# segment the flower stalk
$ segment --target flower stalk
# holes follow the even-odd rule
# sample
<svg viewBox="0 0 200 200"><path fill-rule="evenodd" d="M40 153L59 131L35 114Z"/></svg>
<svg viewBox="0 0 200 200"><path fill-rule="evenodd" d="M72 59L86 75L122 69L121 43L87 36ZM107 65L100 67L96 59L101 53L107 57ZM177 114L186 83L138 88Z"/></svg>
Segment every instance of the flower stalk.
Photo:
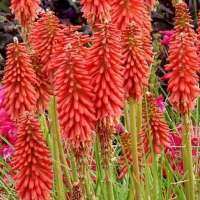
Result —
<svg viewBox="0 0 200 200"><path fill-rule="evenodd" d="M137 119L137 110L138 104L134 99L130 99L129 103L130 109L129 117L130 119L130 124L131 140L131 144L132 154L134 166L132 165L131 167L132 179L133 181L134 179L135 200L140 200L141 198L140 178L139 166L138 157L138 138Z"/></svg>
<svg viewBox="0 0 200 200"><path fill-rule="evenodd" d="M187 181L185 183L186 198L189 200L194 200L195 198L195 183L193 171L193 167L192 152L191 135L191 124L189 112L183 116L184 133L183 134L183 158L184 166L186 173L186 177Z"/></svg>
<svg viewBox="0 0 200 200"><path fill-rule="evenodd" d="M111 178L112 180L112 169L110 164L106 165L109 167L103 171L105 171L105 180L107 187L107 199L110 200L115 200L113 190L113 186Z"/></svg>
<svg viewBox="0 0 200 200"><path fill-rule="evenodd" d="M53 153L52 151L54 162L54 168L55 186L57 194L57 199L61 200L65 200L65 194L64 190L63 177L61 165L60 152L58 143L59 137L58 137L60 133L59 132L59 128L57 116L56 105L56 99L54 96L51 101L50 106L49 112L52 124L51 129L52 135Z"/></svg>

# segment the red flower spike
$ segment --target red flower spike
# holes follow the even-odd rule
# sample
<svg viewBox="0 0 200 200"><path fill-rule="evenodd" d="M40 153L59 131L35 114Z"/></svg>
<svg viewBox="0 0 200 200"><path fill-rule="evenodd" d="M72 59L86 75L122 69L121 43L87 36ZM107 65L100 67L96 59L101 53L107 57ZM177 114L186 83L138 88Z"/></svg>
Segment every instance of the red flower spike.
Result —
<svg viewBox="0 0 200 200"><path fill-rule="evenodd" d="M85 57L87 56L89 50L90 49L86 47L86 44L91 43L91 37L90 37L87 35L83 34L77 30L80 30L80 27L78 26L70 26L68 27L63 29L63 31L62 31L65 36L66 40L65 38L66 42L64 43L70 43L70 44L76 53L80 54Z"/></svg>
<svg viewBox="0 0 200 200"><path fill-rule="evenodd" d="M186 3L178 3L180 4L176 4L176 8L175 25L175 31L174 29L175 35L180 35L182 33L187 33L189 38L195 43L193 44L198 45L197 36L196 32L194 31L193 22L189 13L189 10Z"/></svg>
<svg viewBox="0 0 200 200"><path fill-rule="evenodd" d="M134 23L137 28L141 31L142 35L143 48L144 50L146 60L149 65L152 63L152 58L153 54L152 50L151 33L152 29L151 24L151 19L150 12L149 14L143 0L114 0L112 6L113 11L112 12L112 17L113 23L115 23L120 30L124 31L130 24Z"/></svg>
<svg viewBox="0 0 200 200"><path fill-rule="evenodd" d="M134 99L139 101L142 97L143 95L144 87L146 87L148 83L149 73L149 68L147 63L145 59L142 40L142 36L141 32L136 26L132 24L132 25L128 26L123 35L124 42L123 43L123 48L124 64L125 70L124 77L125 81L124 82L126 91L128 95L128 97L133 97Z"/></svg>
<svg viewBox="0 0 200 200"><path fill-rule="evenodd" d="M32 64L36 74L37 84L36 82L35 88L37 95L37 104L36 102L37 112L40 113L44 113L47 108L49 103L50 97L53 93L52 88L47 75L41 71L42 67L42 66L39 58L40 57L34 54L31 56L32 62Z"/></svg>
<svg viewBox="0 0 200 200"><path fill-rule="evenodd" d="M156 102L156 98L154 98L151 94L147 94L147 96L148 108L145 104L143 107L143 124L142 133L144 148L144 152L146 152L150 151L151 144L150 146L151 141L153 144L153 149L156 154L160 154L164 146L165 147L169 147L170 145L169 127L168 126L165 120L162 112L159 108Z"/></svg>
<svg viewBox="0 0 200 200"><path fill-rule="evenodd" d="M191 29L189 22L189 16L187 8L185 3L180 3L182 4L177 4L176 9L176 23L175 30L174 34L170 43L169 54L169 64L164 67L169 72L165 76L166 79L168 79L168 90L170 94L169 100L174 109L179 112L183 114L188 112L194 109L196 101L200 91L198 85L198 78L197 74L199 71L199 64L198 60L199 60L197 53L197 49L192 38L196 37Z"/></svg>
<svg viewBox="0 0 200 200"><path fill-rule="evenodd" d="M17 41L8 45L7 50L7 58L5 70L5 74L3 80L4 89L5 93L3 104L10 117L14 120L18 119L20 115L25 111L34 111L36 107L36 92L34 86L37 83L35 73L32 67L31 62L30 56L27 54L27 50L25 44L19 43Z"/></svg>
<svg viewBox="0 0 200 200"><path fill-rule="evenodd" d="M54 67L58 68L55 74L55 93L57 97L58 111L61 126L63 130L64 137L69 140L74 147L78 149L85 146L91 138L92 131L95 127L96 119L95 115L94 102L94 96L92 92L92 87L90 83L90 78L82 55L76 53L69 43L65 43L67 44L65 48L62 53L58 57L54 59Z"/></svg>
<svg viewBox="0 0 200 200"><path fill-rule="evenodd" d="M29 36L29 39L30 43L37 55L40 55L41 63L43 66L43 70L46 74L51 75L54 71L54 67L51 63L51 57L52 53L54 50L55 46L59 44L62 39L63 38L56 37L60 29L59 20L53 13L49 11L49 12L43 14L43 16L35 23Z"/></svg>
<svg viewBox="0 0 200 200"><path fill-rule="evenodd" d="M119 172L118 179L120 180L124 178L127 173L129 168L129 164L131 165L133 161L131 147L131 137L130 133L125 132L119 136L121 136L122 149L122 153L123 153L120 157L118 161L119 168Z"/></svg>
<svg viewBox="0 0 200 200"><path fill-rule="evenodd" d="M88 58L88 63L89 69L91 76L91 82L94 91L96 95L95 99L95 103L97 114L97 119L102 119L106 117L115 117L120 116L121 112L121 108L123 107L124 94L123 83L123 76L122 57L121 52L122 48L121 43L121 35L119 30L113 25L108 24L106 25L96 25L98 31L94 35L93 41L93 45L90 50Z"/></svg>
<svg viewBox="0 0 200 200"><path fill-rule="evenodd" d="M53 177L52 170L52 163L50 159L49 151L44 141L38 120L31 114L26 111L20 118L18 125L17 140L15 146L15 152L12 163L13 168L16 172L14 179L16 183L16 188L18 196L22 200L50 200L50 192L52 188Z"/></svg>
<svg viewBox="0 0 200 200"><path fill-rule="evenodd" d="M39 7L40 1L41 0L25 0L27 1L21 0L11 0L11 7L10 7L12 12L15 16L15 17L19 22L22 26L26 27L32 23L37 16L37 10L39 10L40 6Z"/></svg>
<svg viewBox="0 0 200 200"><path fill-rule="evenodd" d="M191 16L189 15L189 11L187 7L187 4L183 2L181 3L176 4L176 8L175 25L175 31L181 33L181 32L185 32L190 33L192 38L196 38L195 32L193 28Z"/></svg>
<svg viewBox="0 0 200 200"><path fill-rule="evenodd" d="M111 9L110 0L81 0L82 10L82 11L84 14L84 16L91 24L102 23L106 21L110 21L111 19L110 13Z"/></svg>
<svg viewBox="0 0 200 200"><path fill-rule="evenodd" d="M130 165L132 165L134 166L132 155L131 145L132 147L131 140L131 133L125 132L121 134L120 135L122 147L122 154L119 159L118 161L119 167L119 172L118 179L120 180L124 178L128 171ZM145 158L144 151L144 140L146 143L144 136L141 134L139 134L138 137L138 146L139 160L140 170L142 169L143 165L143 159Z"/></svg>
<svg viewBox="0 0 200 200"><path fill-rule="evenodd" d="M115 23L120 30L124 30L133 20L138 27L142 27L143 25L143 15L145 7L144 4L143 0L113 0L112 7L112 17L113 23Z"/></svg>

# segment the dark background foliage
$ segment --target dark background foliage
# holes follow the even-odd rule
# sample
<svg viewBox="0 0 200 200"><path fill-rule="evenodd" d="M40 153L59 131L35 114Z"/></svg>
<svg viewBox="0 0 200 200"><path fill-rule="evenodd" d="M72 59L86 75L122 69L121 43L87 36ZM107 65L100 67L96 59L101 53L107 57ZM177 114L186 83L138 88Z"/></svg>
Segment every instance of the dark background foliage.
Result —
<svg viewBox="0 0 200 200"><path fill-rule="evenodd" d="M42 0L41 6L45 9L52 9L64 24L73 24L78 25L76 24L82 25L82 31L87 34L91 34L91 30L86 21L82 16L80 9L80 4L79 0L74 1L70 0ZM6 45L11 42L14 36L19 36L18 30L19 28L15 20L14 21L14 16L10 13L9 6L9 0L0 0L0 74L1 76L5 62L6 50ZM152 17L153 21L152 21L154 32L158 32L161 30L168 30L173 28L174 9L172 5L171 0L159 0L159 4L156 10L152 12ZM196 0L196 5L193 4L195 0L188 0L187 2L195 20L195 10L200 8L200 0Z"/></svg>

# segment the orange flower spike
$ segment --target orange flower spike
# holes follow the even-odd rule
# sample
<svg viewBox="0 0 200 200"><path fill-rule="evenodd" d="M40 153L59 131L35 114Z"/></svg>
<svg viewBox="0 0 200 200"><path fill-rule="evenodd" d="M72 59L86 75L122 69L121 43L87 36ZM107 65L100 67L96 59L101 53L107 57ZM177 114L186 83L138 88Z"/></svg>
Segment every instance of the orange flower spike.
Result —
<svg viewBox="0 0 200 200"><path fill-rule="evenodd" d="M199 64L198 60L199 60L197 53L197 48L194 43L194 40L190 39L195 37L195 33L191 30L191 26L188 20L189 16L187 7L185 3L181 3L176 5L176 22L175 31L174 35L170 44L169 53L169 64L164 67L169 72L165 76L166 79L168 79L168 90L170 94L169 100L175 110L183 114L188 112L194 109L196 101L200 91L198 85L198 78L197 74L199 71Z"/></svg>
<svg viewBox="0 0 200 200"><path fill-rule="evenodd" d="M163 114L155 104L155 99L152 99L153 102L151 102L152 104L152 116L150 120L151 127L153 135L153 142L154 152L158 154L160 154L163 147L169 147L170 145L169 128L164 118Z"/></svg>
<svg viewBox="0 0 200 200"><path fill-rule="evenodd" d="M55 74L54 85L55 83L55 92L57 99L58 111L60 122L64 137L69 140L72 145L77 149L81 147L85 147L91 139L92 132L95 128L96 120L94 105L94 96L90 82L90 78L86 66L86 64L82 55L83 54L78 54L70 44L71 43L66 42L66 46L62 53L58 57L54 59L54 67L58 68Z"/></svg>
<svg viewBox="0 0 200 200"><path fill-rule="evenodd" d="M62 31L65 36L66 39L65 39L67 43L70 43L75 52L79 54L82 54L82 56L86 57L89 49L85 45L89 43L91 43L91 37L80 32L77 30L80 30L81 27L79 26L69 26L65 28L64 27L63 31Z"/></svg>
<svg viewBox="0 0 200 200"><path fill-rule="evenodd" d="M110 15L111 7L111 0L81 0L82 10L83 14L84 12L84 17L92 24L101 23L106 21L110 21L111 17Z"/></svg>
<svg viewBox="0 0 200 200"><path fill-rule="evenodd" d="M148 110L149 116L149 122L151 129L149 134L153 135L152 136L153 147L154 151L156 154L160 154L163 147L169 147L170 145L169 128L164 118L163 114L160 110L157 104L156 105L156 100L151 94L147 94L147 99L149 106L149 112ZM148 136L147 131L149 131L146 126L146 128L143 130L145 133L147 138L150 139ZM150 148L151 145L147 144L143 147L145 148L145 152L147 152L147 151L146 147ZM143 137L145 140L147 142L145 137ZM143 113L146 115L147 115L147 113ZM150 142L152 141L148 141L148 143ZM144 121L146 120L145 118Z"/></svg>
<svg viewBox="0 0 200 200"><path fill-rule="evenodd" d="M183 32L189 33L188 34L194 42L195 45L197 42L197 34L195 32L192 23L193 25L193 20L192 20L188 10L187 5L186 3L178 3L180 4L176 4L176 13L175 26L175 30L177 34L177 35Z"/></svg>
<svg viewBox="0 0 200 200"><path fill-rule="evenodd" d="M44 13L42 17L35 23L29 36L29 39L30 43L37 55L40 55L41 63L43 66L43 70L47 75L51 75L54 71L54 67L51 63L51 57L52 53L54 50L55 46L59 44L62 39L62 38L56 37L60 29L59 20L52 12L48 11L49 12Z"/></svg>
<svg viewBox="0 0 200 200"><path fill-rule="evenodd" d="M19 22L22 26L26 27L32 23L37 16L37 10L39 10L40 6L39 7L40 1L41 0L11 0L11 7L10 7L12 12L15 16L15 17Z"/></svg>
<svg viewBox="0 0 200 200"><path fill-rule="evenodd" d="M122 48L121 43L121 34L119 30L112 24L106 24L100 25L96 25L98 31L94 34L93 41L93 45L89 51L88 62L89 69L91 76L91 82L94 91L96 95L95 99L95 103L97 114L98 121L107 117L115 117L120 116L124 98L123 77L122 57L121 52Z"/></svg>
<svg viewBox="0 0 200 200"><path fill-rule="evenodd" d="M32 67L31 60L30 56L27 53L26 47L24 43L19 43L16 41L8 45L7 50L7 57L5 69L5 74L3 78L3 86L5 89L5 96L3 102L4 107L12 119L14 120L18 119L20 115L25 111L34 111L36 108L36 92L34 87L37 82L35 73Z"/></svg>
<svg viewBox="0 0 200 200"><path fill-rule="evenodd" d="M52 163L50 159L50 154L46 144L45 144L40 127L39 121L31 114L26 111L20 118L18 125L17 138L15 146L15 152L12 163L13 169L17 174L13 176L16 183L16 190L18 195L21 200L50 200L50 192L52 188L53 179L52 168Z"/></svg>
<svg viewBox="0 0 200 200"><path fill-rule="evenodd" d="M142 27L143 25L143 15L145 7L144 4L143 0L113 0L112 7L112 19L113 23L115 23L120 30L124 30L133 20L138 27Z"/></svg>
<svg viewBox="0 0 200 200"><path fill-rule="evenodd" d="M143 47L145 55L144 57L146 58L148 64L149 66L152 62L152 58L153 54L152 50L151 31L152 31L151 22L151 17L149 12L148 14L147 8L145 5L143 0L114 0L112 4L112 17L113 23L115 23L119 29L123 31L132 23L134 23L141 32L142 33L142 37Z"/></svg>
<svg viewBox="0 0 200 200"><path fill-rule="evenodd" d="M125 69L124 78L124 83L127 94L127 97L132 97L136 100L138 101L142 98L144 89L147 86L149 77L149 68L147 63L145 59L144 60L145 54L143 49L142 36L141 32L132 22L132 25L129 25L123 34L123 40L124 38L123 47L124 65Z"/></svg>
<svg viewBox="0 0 200 200"><path fill-rule="evenodd" d="M129 167L129 165L133 164L134 166L133 159L131 149L131 134L127 132L125 132L121 134L120 135L122 147L122 154L119 159L118 161L119 169L119 174L118 179L122 180L121 179L127 174ZM148 145L147 141L147 137L144 137L143 133L139 133L139 138L138 136L139 141L138 145L139 161L140 169L142 169L143 165L143 160L145 157L144 153L146 153L144 150L146 144Z"/></svg>
<svg viewBox="0 0 200 200"><path fill-rule="evenodd" d="M42 66L39 58L40 57L34 54L31 56L32 62L32 64L36 74L37 84L36 82L35 88L37 95L37 104L36 102L37 112L40 113L44 113L45 111L48 107L50 97L53 93L52 88L47 75L41 71L42 67Z"/></svg>

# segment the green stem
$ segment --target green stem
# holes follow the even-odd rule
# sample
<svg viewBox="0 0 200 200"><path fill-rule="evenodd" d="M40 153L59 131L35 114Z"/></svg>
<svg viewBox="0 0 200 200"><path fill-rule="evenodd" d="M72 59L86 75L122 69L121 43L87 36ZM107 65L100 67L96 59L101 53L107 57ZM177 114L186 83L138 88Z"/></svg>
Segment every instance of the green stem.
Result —
<svg viewBox="0 0 200 200"><path fill-rule="evenodd" d="M190 134L191 128L190 114L185 114L183 117L183 124L184 128L183 139L183 156L184 168L186 173L186 177L187 181L185 183L185 188L187 199L188 200L194 200L195 198L195 188L194 190L195 184L193 170L192 150L191 137L191 132Z"/></svg>
<svg viewBox="0 0 200 200"><path fill-rule="evenodd" d="M154 191L155 191L153 195L155 200L161 199L159 197L160 192L159 191L159 185L158 170L158 162L159 158L157 154L156 156L154 153L153 171L153 175L154 187Z"/></svg>
<svg viewBox="0 0 200 200"><path fill-rule="evenodd" d="M137 121L137 102L135 102L132 98L129 102L130 113L129 114L130 123L131 141L131 145L133 161L134 166L131 166L132 179L134 180L134 188L132 189L135 189L135 198L136 200L140 200L141 198L140 178L139 166L138 157L138 138Z"/></svg>
<svg viewBox="0 0 200 200"><path fill-rule="evenodd" d="M51 126L52 139L53 149L54 167L54 175L55 179L56 195L57 193L56 198L58 200L65 200L65 196L63 180L63 176L61 166L59 151L58 146L57 140L58 140L57 136L58 134L57 132L59 131L58 126L57 120L56 116L57 116L55 108L55 97L53 97L53 99L51 102L50 109L49 111L52 125Z"/></svg>
<svg viewBox="0 0 200 200"><path fill-rule="evenodd" d="M71 190L72 188L71 180L69 175L70 175L69 171L67 167L68 166L65 155L63 145L61 136L59 126L58 118L57 113L56 102L56 98L54 97L53 96L52 103L53 114L54 113L53 119L55 122L56 131L55 132L58 146L60 158L63 171L64 171L65 179L68 189Z"/></svg>
<svg viewBox="0 0 200 200"><path fill-rule="evenodd" d="M85 175L84 177L85 187L87 198L88 200L92 200L96 198L95 197L93 189L91 182L91 177L90 175L88 166L90 166L88 162L88 159L86 158L85 157L86 161L84 163L84 175Z"/></svg>
<svg viewBox="0 0 200 200"><path fill-rule="evenodd" d="M124 113L125 123L125 127L129 132L130 130L130 126L129 113L129 106L127 102L125 102Z"/></svg>
<svg viewBox="0 0 200 200"><path fill-rule="evenodd" d="M72 152L70 155L70 157L72 172L73 182L78 182L79 180L78 176L76 163L75 158Z"/></svg>
<svg viewBox="0 0 200 200"><path fill-rule="evenodd" d="M113 189L112 180L112 172L111 168L110 163L108 163L107 168L107 170L105 167L105 179L107 191L107 198L108 200L112 200L116 199L114 197Z"/></svg>
<svg viewBox="0 0 200 200"><path fill-rule="evenodd" d="M136 117L137 121L136 124L137 122L137 131L140 132L142 128L142 101L140 101L137 106L137 119Z"/></svg>
<svg viewBox="0 0 200 200"><path fill-rule="evenodd" d="M99 198L100 199L105 199L106 197L106 189L104 184L102 184L103 182L103 172L101 162L102 161L101 156L101 152L99 139L100 138L96 137L95 148L95 158L97 170L97 182L95 192ZM102 192L100 197L98 191Z"/></svg>

